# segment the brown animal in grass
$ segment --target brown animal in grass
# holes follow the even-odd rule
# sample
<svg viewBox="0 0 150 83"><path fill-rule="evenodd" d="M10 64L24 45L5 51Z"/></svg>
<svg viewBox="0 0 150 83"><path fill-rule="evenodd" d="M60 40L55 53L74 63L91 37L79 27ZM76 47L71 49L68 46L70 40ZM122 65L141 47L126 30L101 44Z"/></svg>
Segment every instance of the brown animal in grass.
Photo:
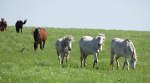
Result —
<svg viewBox="0 0 150 83"><path fill-rule="evenodd" d="M38 44L40 44L40 49L43 49L45 47L45 43L48 37L48 33L47 33L46 29L42 28L37 28L33 31L34 43L34 49L35 51L38 47Z"/></svg>

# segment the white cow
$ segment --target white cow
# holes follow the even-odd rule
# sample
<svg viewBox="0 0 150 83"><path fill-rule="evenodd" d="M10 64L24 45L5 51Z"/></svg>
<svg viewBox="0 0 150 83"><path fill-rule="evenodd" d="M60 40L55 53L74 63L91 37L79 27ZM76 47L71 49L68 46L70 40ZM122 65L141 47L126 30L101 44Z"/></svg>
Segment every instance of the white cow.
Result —
<svg viewBox="0 0 150 83"><path fill-rule="evenodd" d="M97 66L98 61L98 57L99 53L102 49L103 43L104 45L105 35L104 34L100 34L95 38L94 38L90 36L85 36L81 38L79 42L80 46L81 58L80 56L81 64L81 68L82 66L83 62L85 67L86 63L86 58L89 54L93 54L94 56L94 60L93 67L94 67L96 63Z"/></svg>
<svg viewBox="0 0 150 83"><path fill-rule="evenodd" d="M66 56L66 62L67 64L67 60L69 57L70 52L72 47L72 43L73 37L71 36L66 36L62 38L61 38L56 41L56 49L59 61L60 64L63 64L64 59Z"/></svg>
<svg viewBox="0 0 150 83"><path fill-rule="evenodd" d="M116 61L117 65L117 70L119 66L118 58L121 57L125 57L125 60L122 68L124 69L125 65L127 65L127 70L129 70L129 65L128 58L130 57L131 58L130 63L132 68L134 69L136 65L137 58L136 54L136 50L132 41L127 39L115 38L114 38L111 43L111 51L110 64L112 65L112 69L115 69L113 68L114 64L114 61Z"/></svg>

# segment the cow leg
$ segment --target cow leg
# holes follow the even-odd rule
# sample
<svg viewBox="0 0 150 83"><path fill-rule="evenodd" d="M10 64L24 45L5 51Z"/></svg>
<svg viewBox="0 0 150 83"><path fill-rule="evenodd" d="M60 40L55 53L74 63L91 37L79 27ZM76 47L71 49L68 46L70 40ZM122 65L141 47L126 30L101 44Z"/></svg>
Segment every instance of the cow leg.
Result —
<svg viewBox="0 0 150 83"><path fill-rule="evenodd" d="M70 53L67 53L66 56L66 63L67 63L69 59Z"/></svg>
<svg viewBox="0 0 150 83"><path fill-rule="evenodd" d="M117 69L119 69L119 61L118 60L120 56L118 56L116 57Z"/></svg>
<svg viewBox="0 0 150 83"><path fill-rule="evenodd" d="M58 55L59 63L62 64L62 56L61 58L62 54L58 53Z"/></svg>
<svg viewBox="0 0 150 83"><path fill-rule="evenodd" d="M80 57L81 67L82 67L83 60L83 56Z"/></svg>
<svg viewBox="0 0 150 83"><path fill-rule="evenodd" d="M63 64L63 53L60 53L59 58L60 64Z"/></svg>
<svg viewBox="0 0 150 83"><path fill-rule="evenodd" d="M87 56L88 55L84 54L84 68L86 65L86 60Z"/></svg>
<svg viewBox="0 0 150 83"><path fill-rule="evenodd" d="M34 42L34 49L35 51L38 47L38 43L36 42Z"/></svg>
<svg viewBox="0 0 150 83"><path fill-rule="evenodd" d="M68 56L64 57L66 58L66 64L68 61Z"/></svg>
<svg viewBox="0 0 150 83"><path fill-rule="evenodd" d="M127 70L129 70L129 64L128 59L126 62L127 66Z"/></svg>
<svg viewBox="0 0 150 83"><path fill-rule="evenodd" d="M83 59L83 55L84 57L82 49L80 47L80 57L81 67L82 69Z"/></svg>
<svg viewBox="0 0 150 83"><path fill-rule="evenodd" d="M95 63L98 68L98 58L97 53L94 54L94 59L93 68L95 67Z"/></svg>
<svg viewBox="0 0 150 83"><path fill-rule="evenodd" d="M115 55L113 51L111 51L110 64L111 66L112 64L112 70L114 70L114 67Z"/></svg>
<svg viewBox="0 0 150 83"><path fill-rule="evenodd" d="M42 50L43 49L42 42L40 42L40 49Z"/></svg>
<svg viewBox="0 0 150 83"><path fill-rule="evenodd" d="M16 28L16 32L19 33L19 30L17 26Z"/></svg>
<svg viewBox="0 0 150 83"><path fill-rule="evenodd" d="M65 55L64 53L61 53L61 64L63 64Z"/></svg>
<svg viewBox="0 0 150 83"><path fill-rule="evenodd" d="M20 28L18 28L18 34L20 32Z"/></svg>
<svg viewBox="0 0 150 83"><path fill-rule="evenodd" d="M43 40L43 49L45 46L45 40Z"/></svg>
<svg viewBox="0 0 150 83"><path fill-rule="evenodd" d="M129 63L127 58L125 58L125 61L122 68L123 70L126 64L127 66L127 70L129 70Z"/></svg>
<svg viewBox="0 0 150 83"><path fill-rule="evenodd" d="M60 65L61 63L61 56L59 52L58 53L58 49L57 51L58 58Z"/></svg>
<svg viewBox="0 0 150 83"><path fill-rule="evenodd" d="M22 27L20 28L21 30L22 33Z"/></svg>

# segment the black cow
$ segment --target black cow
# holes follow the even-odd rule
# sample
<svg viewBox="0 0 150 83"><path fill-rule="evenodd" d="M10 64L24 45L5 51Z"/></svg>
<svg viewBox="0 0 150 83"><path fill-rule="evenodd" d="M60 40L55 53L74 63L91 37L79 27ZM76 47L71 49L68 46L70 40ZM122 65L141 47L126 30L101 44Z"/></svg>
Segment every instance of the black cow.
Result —
<svg viewBox="0 0 150 83"><path fill-rule="evenodd" d="M23 26L27 21L28 20L24 20L24 23L22 20L18 20L15 25L16 27L16 32L19 33L21 29L21 33L22 31Z"/></svg>

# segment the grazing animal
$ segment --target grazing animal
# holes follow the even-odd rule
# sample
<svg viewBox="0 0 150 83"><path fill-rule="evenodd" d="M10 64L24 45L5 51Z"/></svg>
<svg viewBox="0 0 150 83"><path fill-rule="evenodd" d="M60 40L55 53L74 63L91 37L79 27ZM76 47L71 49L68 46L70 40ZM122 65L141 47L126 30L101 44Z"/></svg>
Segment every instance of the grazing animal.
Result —
<svg viewBox="0 0 150 83"><path fill-rule="evenodd" d="M66 63L67 63L71 49L72 49L72 45L73 37L71 36L66 36L57 40L56 41L56 49L59 61L60 64L63 64L64 60L65 57L66 59Z"/></svg>
<svg viewBox="0 0 150 83"><path fill-rule="evenodd" d="M124 57L125 59L124 63L122 68L124 69L125 65L127 65L127 70L129 70L129 65L128 58L130 57L131 58L130 63L131 67L134 69L135 69L137 60L136 51L136 50L132 41L127 39L115 38L113 40L112 38L111 47L111 51L110 64L112 65L112 69L115 69L113 68L115 60L117 64L117 70L119 67L119 62L118 61L119 57Z"/></svg>
<svg viewBox="0 0 150 83"><path fill-rule="evenodd" d="M3 19L5 18L1 18L0 25L0 31L5 31L7 27L7 22Z"/></svg>
<svg viewBox="0 0 150 83"><path fill-rule="evenodd" d="M16 27L16 32L19 33L21 29L21 33L22 31L23 25L26 24L27 20L24 20L24 23L22 20L18 20L15 25Z"/></svg>
<svg viewBox="0 0 150 83"><path fill-rule="evenodd" d="M98 58L99 52L103 51L102 50L102 47L104 43L105 37L105 35L104 34L100 34L95 38L94 38L90 36L85 36L81 38L79 42L80 46L80 50L81 56L80 55L81 64L81 68L83 63L85 67L86 63L86 59L89 54L93 54L94 56L93 69L96 63L97 67L98 67L97 63L98 65Z"/></svg>
<svg viewBox="0 0 150 83"><path fill-rule="evenodd" d="M48 37L48 35L47 31L43 28L37 28L33 31L34 43L34 49L35 51L38 47L38 44L40 44L40 49L43 49L45 47L45 43Z"/></svg>

